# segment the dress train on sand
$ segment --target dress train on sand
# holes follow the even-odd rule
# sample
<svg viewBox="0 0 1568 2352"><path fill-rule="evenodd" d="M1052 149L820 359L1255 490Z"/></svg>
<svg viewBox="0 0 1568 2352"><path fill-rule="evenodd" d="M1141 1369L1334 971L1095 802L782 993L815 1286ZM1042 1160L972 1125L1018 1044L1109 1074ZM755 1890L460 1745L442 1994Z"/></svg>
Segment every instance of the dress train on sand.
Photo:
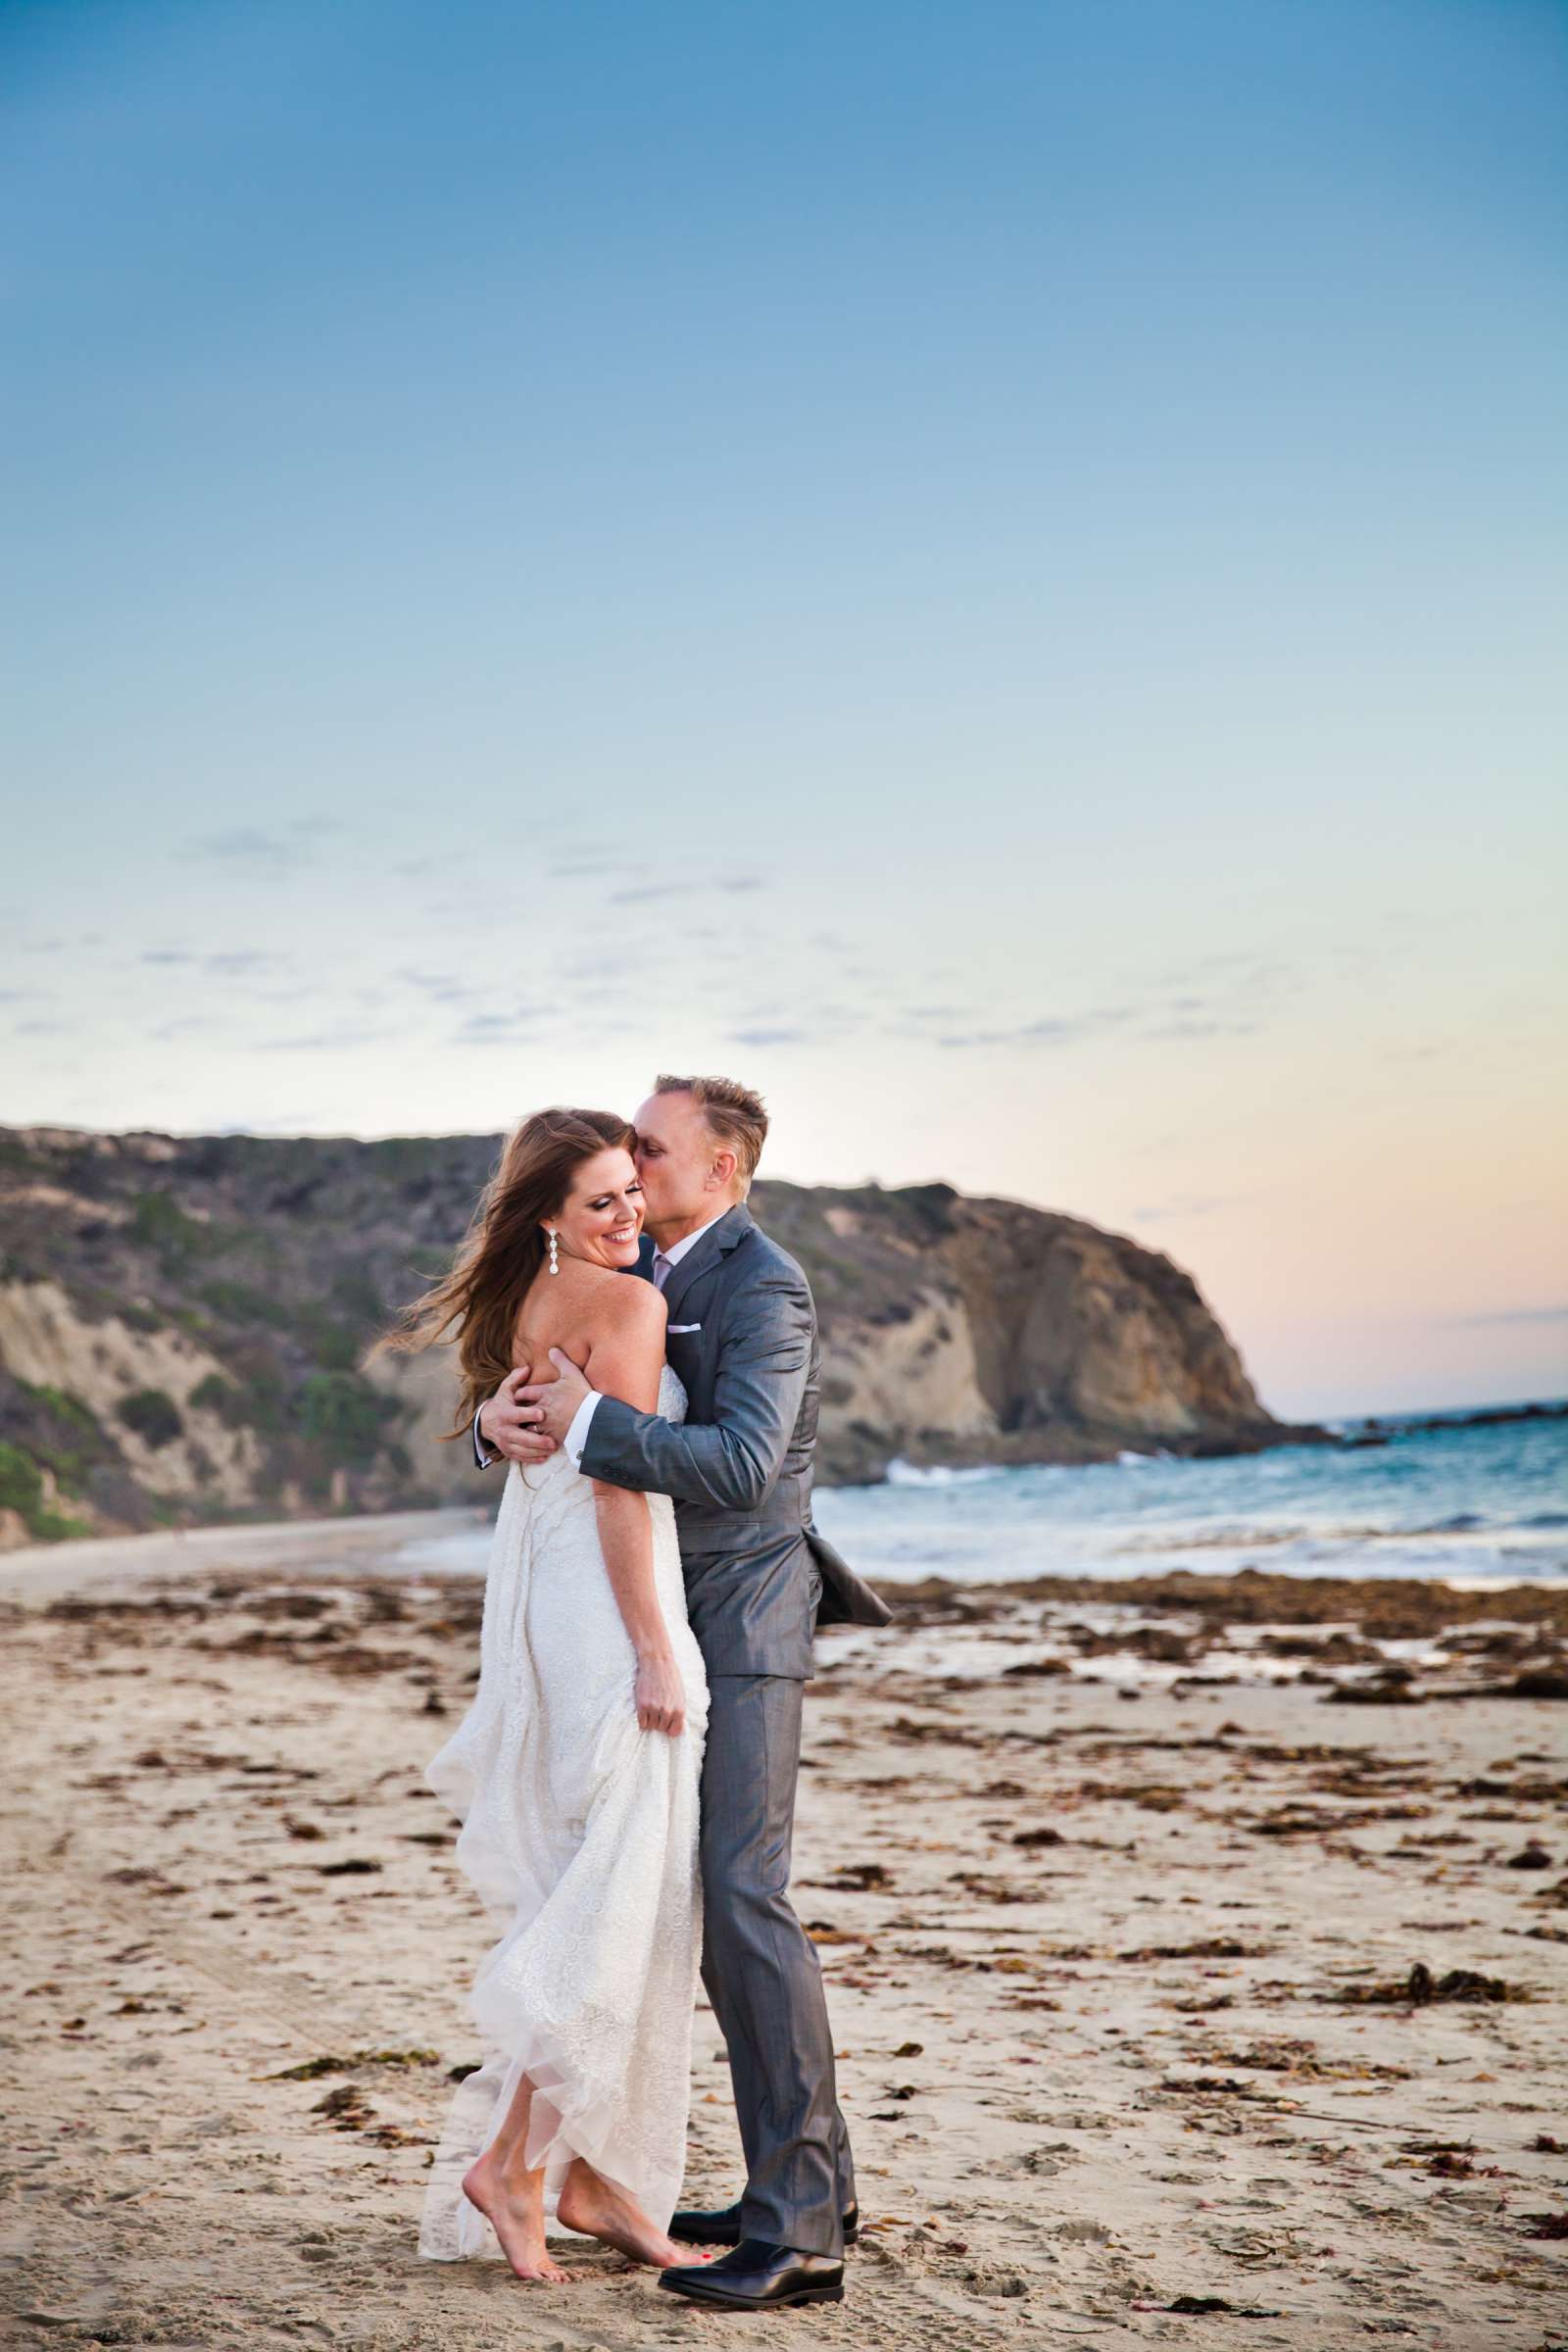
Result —
<svg viewBox="0 0 1568 2352"><path fill-rule="evenodd" d="M511 1464L488 1564L478 1689L463 1723L427 1767L426 1779L462 1821L456 1854L501 1933L478 1970L469 2004L485 2054L455 2094L427 2191L418 2251L434 2260L501 2252L490 2224L462 2195L461 2179L499 2129L522 2074L535 2084L525 2162L546 2167L545 2210L554 2212L568 2164L577 2155L629 2193L662 2231L678 2200L684 2169L692 2032L700 1958L699 1785L709 1701L702 1658L687 1619L672 1502L650 1495L656 1585L686 1693L686 1731L678 1738L638 1729L634 1701L635 1658L603 1562L591 1487L562 1449L529 1473ZM667 1366L661 1375L659 1412L681 1420L686 1393Z"/></svg>

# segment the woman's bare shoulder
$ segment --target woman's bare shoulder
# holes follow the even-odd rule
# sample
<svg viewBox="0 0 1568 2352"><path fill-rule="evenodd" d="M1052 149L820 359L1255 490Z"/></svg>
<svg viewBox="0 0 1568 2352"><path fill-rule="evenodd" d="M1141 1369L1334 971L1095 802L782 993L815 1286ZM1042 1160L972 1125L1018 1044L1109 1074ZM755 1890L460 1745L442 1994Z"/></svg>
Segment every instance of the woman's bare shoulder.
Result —
<svg viewBox="0 0 1568 2352"><path fill-rule="evenodd" d="M663 1296L650 1280L618 1273L595 1285L587 1304L587 1320L599 1332L650 1330L662 1331L668 1313Z"/></svg>

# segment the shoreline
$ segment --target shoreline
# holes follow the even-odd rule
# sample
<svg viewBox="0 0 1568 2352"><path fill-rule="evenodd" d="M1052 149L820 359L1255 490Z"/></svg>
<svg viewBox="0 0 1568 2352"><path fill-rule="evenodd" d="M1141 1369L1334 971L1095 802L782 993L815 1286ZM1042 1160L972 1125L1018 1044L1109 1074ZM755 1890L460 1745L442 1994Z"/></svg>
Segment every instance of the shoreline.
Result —
<svg viewBox="0 0 1568 2352"><path fill-rule="evenodd" d="M318 1520L237 1521L197 1528L74 1539L63 1543L21 1545L0 1552L0 1596L27 1597L119 1580L133 1584L158 1575L200 1574L223 1565L287 1567L313 1564L321 1574L350 1573L367 1565L364 1555L411 1543L455 1535L489 1521L490 1506L453 1505L409 1512L352 1514Z"/></svg>
<svg viewBox="0 0 1568 2352"><path fill-rule="evenodd" d="M414 1581L456 1573L466 1581L482 1582L482 1567L458 1572L430 1562L398 1569L395 1555L404 1548L469 1535L492 1524L494 1507L488 1502L383 1514L366 1513L312 1520L241 1521L206 1527L22 1545L0 1552L0 1599L39 1600L118 1583L129 1590L161 1577L197 1576L220 1568L306 1570L324 1577L368 1572L403 1575ZM1251 1567L1194 1569L1185 1565L1152 1571L1026 1573L978 1581L933 1577L923 1571L906 1579L874 1574L871 1581L896 1602L995 1593L1021 1598L1098 1593L1107 1600L1147 1598L1152 1586L1199 1593L1259 1575L1283 1586L1393 1589L1427 1585L1460 1595L1498 1595L1514 1592L1568 1592L1568 1574L1558 1571L1498 1577L1384 1574L1348 1577L1336 1567L1271 1571Z"/></svg>
<svg viewBox="0 0 1568 2352"><path fill-rule="evenodd" d="M1243 1555L1293 1546L1292 1575L1378 1574L1377 1555L1403 1560L1391 1574L1444 1575L1444 1553L1455 1558L1455 1584L1568 1583L1568 1462L1534 1435L1568 1428L1568 1405L1552 1400L1367 1422L1332 1443L1345 1461L1342 1486L1311 1469L1322 1445L1266 1446L1290 1468L1250 1472L1254 1448L1132 1447L1082 1460L1047 1460L1003 1449L982 1460L889 1460L881 1478L818 1486L824 1534L850 1547L865 1533L873 1577L899 1584L949 1554L956 1572L993 1578L998 1552L1018 1562L1018 1574L1047 1574L1065 1556L1068 1572L1115 1580L1145 1551L1197 1570L1220 1551ZM229 1547L235 1557L291 1557L299 1543L321 1543L331 1554L461 1538L494 1519L494 1494L466 1483L402 1499L385 1493L369 1511L345 1493L317 1516L260 1517L266 1505L236 1505L233 1517L186 1517L181 1524L78 1526L64 1543L46 1540L49 1515L30 1523L17 1506L0 1511L0 1589L60 1590L63 1576L135 1575L166 1556L201 1560ZM1523 1460L1485 1451L1476 1460L1440 1450L1455 1432L1484 1440L1501 1425L1528 1430ZM1391 1446L1413 1473L1397 1493L1432 1496L1424 1513L1396 1510L1382 1461ZM1528 1518L1508 1512L1515 1492L1538 1492L1559 1506ZM973 1529L956 1527L952 1505L968 1488L980 1493ZM1348 1558L1348 1545L1376 1547L1364 1565ZM1080 1490L1068 1471L1096 1472L1096 1484ZM908 1517L923 1506L937 1512L928 1528ZM1138 1523L1163 1527L1163 1534L1139 1534ZM1323 1501L1343 1491L1340 1511ZM1355 1470L1370 1448L1372 1469Z"/></svg>
<svg viewBox="0 0 1568 2352"><path fill-rule="evenodd" d="M891 1488L945 1488L1028 1471L1102 1470L1129 1465L1211 1465L1294 1450L1320 1451L1325 1445L1345 1454L1387 1448L1407 1440L1508 1425L1568 1423L1568 1401L1552 1398L1506 1405L1456 1408L1451 1412L1347 1416L1326 1425L1276 1422L1262 1442L1105 1440L1085 1452L1077 1440L1043 1446L1038 1432L1015 1441L998 1439L978 1460L971 1444L934 1445L929 1458L916 1461L896 1451L875 1477L844 1477L818 1482L818 1494L874 1493ZM20 1509L0 1510L0 1573L11 1559L24 1559L31 1569L46 1554L74 1560L121 1555L129 1563L141 1556L132 1547L173 1538L192 1544L252 1536L273 1545L279 1529L293 1527L310 1536L367 1523L382 1526L445 1523L451 1531L489 1508L455 1499L434 1503L426 1498L381 1510L355 1510L290 1520L261 1520L239 1505L233 1518L190 1519L183 1525L137 1529L112 1520L99 1532L77 1519L83 1531L61 1542L31 1539ZM50 1493L50 1508L74 1501L74 1493Z"/></svg>

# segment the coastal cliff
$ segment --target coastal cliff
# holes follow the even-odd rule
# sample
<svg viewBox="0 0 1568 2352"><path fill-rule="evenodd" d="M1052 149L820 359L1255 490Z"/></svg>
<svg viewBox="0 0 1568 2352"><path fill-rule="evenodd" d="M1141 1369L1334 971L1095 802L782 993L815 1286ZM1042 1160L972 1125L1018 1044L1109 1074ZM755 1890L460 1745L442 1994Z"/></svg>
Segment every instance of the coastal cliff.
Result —
<svg viewBox="0 0 1568 2352"><path fill-rule="evenodd" d="M498 1138L279 1139L0 1129L0 1545L80 1534L334 1511L403 1509L482 1495L465 1448L438 1442L450 1421L453 1376L447 1356L365 1358L397 1307L448 1263L497 1157ZM1094 1462L1129 1447L1196 1456L1328 1437L1277 1421L1260 1402L1235 1348L1188 1274L1166 1257L1077 1218L932 1185L885 1191L758 1183L751 1202L760 1220L805 1266L816 1295L824 1345L819 1478L835 1483L881 1478L890 1462Z"/></svg>

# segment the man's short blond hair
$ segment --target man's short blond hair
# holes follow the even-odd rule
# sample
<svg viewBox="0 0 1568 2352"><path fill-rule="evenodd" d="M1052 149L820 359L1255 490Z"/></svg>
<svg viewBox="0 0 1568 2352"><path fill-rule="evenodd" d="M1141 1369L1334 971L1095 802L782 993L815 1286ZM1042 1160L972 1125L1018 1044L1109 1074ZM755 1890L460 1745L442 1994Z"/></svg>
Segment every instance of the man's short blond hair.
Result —
<svg viewBox="0 0 1568 2352"><path fill-rule="evenodd" d="M768 1119L762 1100L756 1092L724 1077L659 1075L654 1088L656 1095L685 1093L702 1112L715 1141L735 1153L742 1197L749 1191L767 1135Z"/></svg>

